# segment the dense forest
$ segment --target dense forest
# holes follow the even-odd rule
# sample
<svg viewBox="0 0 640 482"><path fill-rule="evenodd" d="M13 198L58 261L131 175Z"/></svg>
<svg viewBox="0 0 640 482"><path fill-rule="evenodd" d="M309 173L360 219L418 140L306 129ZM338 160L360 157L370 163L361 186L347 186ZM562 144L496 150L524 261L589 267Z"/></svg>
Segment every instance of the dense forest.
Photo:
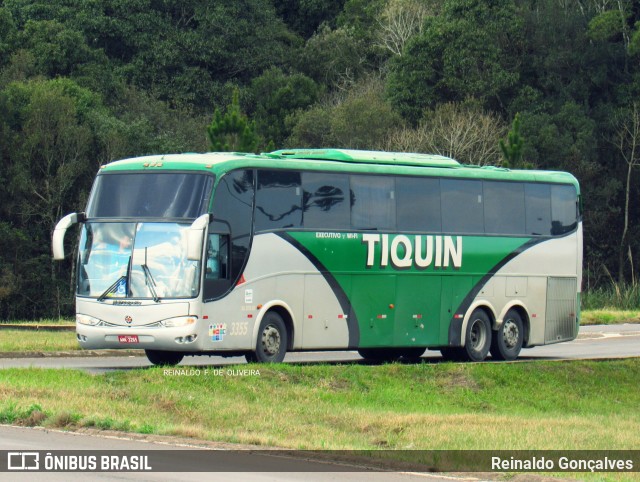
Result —
<svg viewBox="0 0 640 482"><path fill-rule="evenodd" d="M465 163L566 170L579 178L583 191L585 238L585 289L613 282L636 283L640 256L639 172L640 155L640 2L629 0L0 0L0 319L66 316L73 312L72 262L54 263L49 250L54 223L65 213L82 210L93 178L100 165L116 159L153 153L205 151L232 144L218 142L226 115L243 122L255 151L287 147L338 147L443 153Z"/></svg>

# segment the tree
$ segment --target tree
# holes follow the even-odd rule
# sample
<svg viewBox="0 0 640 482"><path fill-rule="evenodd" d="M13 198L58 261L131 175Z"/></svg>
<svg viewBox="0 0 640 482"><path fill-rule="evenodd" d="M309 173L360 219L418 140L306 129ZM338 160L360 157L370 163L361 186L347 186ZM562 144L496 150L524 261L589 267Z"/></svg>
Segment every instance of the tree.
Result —
<svg viewBox="0 0 640 482"><path fill-rule="evenodd" d="M503 164L507 167L515 168L522 167L524 140L520 132L520 121L519 114L516 114L512 124L511 130L508 132L506 143L504 140L500 140L499 144L503 159Z"/></svg>
<svg viewBox="0 0 640 482"><path fill-rule="evenodd" d="M387 150L435 153L450 157L464 163L478 165L495 165L501 162L498 146L498 141L506 129L499 117L494 114L485 112L471 101L464 103L449 103L441 104L434 109L425 111L422 119L416 128L409 127L397 130L388 138Z"/></svg>
<svg viewBox="0 0 640 482"><path fill-rule="evenodd" d="M11 313L23 316L56 316L72 307L72 295L67 287L71 276L68 263L54 264L50 254L50 239L55 223L66 213L79 210L85 201L89 182L95 172L94 163L90 161L91 151L95 140L90 121L91 112L101 108L100 98L68 79L56 79L13 83L0 92L0 102L2 106L4 139L8 145L3 149L1 162L10 182L1 198L8 194L11 200L9 205L3 205L0 211L7 235L16 241L17 250L1 250L0 257L4 279L14 279L15 289L5 300L7 308ZM9 264L6 255L13 256Z"/></svg>
<svg viewBox="0 0 640 482"><path fill-rule="evenodd" d="M449 0L443 5L441 15L426 18L422 33L411 38L404 48L403 54L391 59L387 88L387 95L394 105L411 122L416 124L425 108L434 108L438 102L460 102L470 97L478 99L486 109L503 109L519 79L519 48L522 42L521 20L518 16L513 2L509 0L489 2L478 0Z"/></svg>
<svg viewBox="0 0 640 482"><path fill-rule="evenodd" d="M248 120L247 116L240 111L238 90L234 91L232 103L228 105L224 115L219 108L215 110L212 122L207 129L207 133L212 151L241 152L257 152L259 142L259 138L255 131L255 123Z"/></svg>
<svg viewBox="0 0 640 482"><path fill-rule="evenodd" d="M291 133L290 137L285 142L285 147L292 148L315 148L327 146L335 146L339 145L338 140L333 137L331 126L334 106L326 102L317 104L305 111L298 112L289 118Z"/></svg>
<svg viewBox="0 0 640 482"><path fill-rule="evenodd" d="M632 173L633 169L640 166L640 107L637 102L634 102L628 111L617 115L615 123L617 127L614 139L615 146L622 157L626 164L625 198L624 209L623 227L618 250L618 283L624 283L624 259L627 252L631 250L628 244L628 238L630 222L630 200Z"/></svg>
<svg viewBox="0 0 640 482"><path fill-rule="evenodd" d="M388 132L403 123L400 116L384 98L383 91L384 87L380 78L374 77L365 80L352 88L343 100L333 110L331 118L331 134L340 147L359 149L377 149L383 146Z"/></svg>
<svg viewBox="0 0 640 482"><path fill-rule="evenodd" d="M402 55L405 45L410 38L422 32L425 18L436 11L436 4L427 5L424 1L410 0L391 0L386 6L382 13L381 17L378 21L379 27L378 45L392 54L398 56Z"/></svg>
<svg viewBox="0 0 640 482"><path fill-rule="evenodd" d="M303 1L293 0L272 0L277 13L292 30L307 40L322 24L334 25L336 18L341 11L346 0L307 0Z"/></svg>
<svg viewBox="0 0 640 482"><path fill-rule="evenodd" d="M250 91L254 106L253 114L252 116L256 123L257 132L265 139L279 147L290 134L290 130L287 124L287 119L297 111L307 108L316 102L319 95L319 88L313 80L302 74L295 74L287 75L279 68L273 67L254 79L251 84Z"/></svg>
<svg viewBox="0 0 640 482"><path fill-rule="evenodd" d="M17 32L15 26L12 16L9 10L1 6L0 7L0 68L4 65L9 57L9 53L12 49Z"/></svg>
<svg viewBox="0 0 640 482"><path fill-rule="evenodd" d="M388 133L403 123L401 117L384 98L382 80L375 75L359 82L346 92L340 92L326 98L307 111L300 112L292 118L292 135L287 141L287 145L293 147L337 147L359 149L381 149L385 147Z"/></svg>
<svg viewBox="0 0 640 482"><path fill-rule="evenodd" d="M348 90L354 85L365 70L366 61L365 46L355 37L352 29L348 27L341 27L333 30L324 24L306 43L301 55L301 61L300 70L320 84L344 90Z"/></svg>

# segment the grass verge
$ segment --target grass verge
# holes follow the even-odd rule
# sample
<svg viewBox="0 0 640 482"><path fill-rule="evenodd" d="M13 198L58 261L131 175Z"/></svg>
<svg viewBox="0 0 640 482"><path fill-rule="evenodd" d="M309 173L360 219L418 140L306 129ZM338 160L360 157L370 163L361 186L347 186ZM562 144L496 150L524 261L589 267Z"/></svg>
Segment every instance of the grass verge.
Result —
<svg viewBox="0 0 640 482"><path fill-rule="evenodd" d="M191 368L168 370L156 368L92 375L73 370L3 369L0 384L0 423L65 428L94 427L152 434L175 435L201 439L298 449L540 449L636 449L640 444L640 391L636 388L640 373L640 359L625 360L517 363L382 365L246 365L219 369Z"/></svg>
<svg viewBox="0 0 640 482"><path fill-rule="evenodd" d="M22 325L39 325L52 326L67 325L71 325L75 324L75 319L65 319L62 318L58 319L50 319L28 320L14 320L3 322L4 323Z"/></svg>
<svg viewBox="0 0 640 482"><path fill-rule="evenodd" d="M31 331L4 329L0 331L0 352L46 352L69 351L81 350L80 349L75 332Z"/></svg>
<svg viewBox="0 0 640 482"><path fill-rule="evenodd" d="M640 310L629 310L596 309L592 310L586 310L581 313L581 324L586 325L594 325L598 324L607 325L630 323L640 323Z"/></svg>

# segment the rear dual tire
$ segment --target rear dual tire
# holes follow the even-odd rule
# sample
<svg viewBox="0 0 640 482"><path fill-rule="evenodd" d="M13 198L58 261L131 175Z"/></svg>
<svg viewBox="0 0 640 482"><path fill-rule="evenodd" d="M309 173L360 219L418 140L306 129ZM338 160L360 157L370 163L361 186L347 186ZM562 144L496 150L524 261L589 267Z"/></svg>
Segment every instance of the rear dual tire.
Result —
<svg viewBox="0 0 640 482"><path fill-rule="evenodd" d="M516 310L509 310L505 316L503 322L500 327L493 335L490 351L493 359L506 361L510 361L514 360L518 357L523 345L524 337L524 325L521 317Z"/></svg>

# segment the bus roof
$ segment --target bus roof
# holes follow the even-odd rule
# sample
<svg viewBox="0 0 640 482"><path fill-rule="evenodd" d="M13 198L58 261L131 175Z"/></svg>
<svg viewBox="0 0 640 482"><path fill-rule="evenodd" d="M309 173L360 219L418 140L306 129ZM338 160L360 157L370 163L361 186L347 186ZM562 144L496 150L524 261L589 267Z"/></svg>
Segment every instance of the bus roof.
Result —
<svg viewBox="0 0 640 482"><path fill-rule="evenodd" d="M280 169L288 169L334 171L361 173L436 176L461 178L507 180L573 184L579 192L579 184L574 176L566 172L531 170L513 170L501 167L489 166L464 165L448 157L430 154L404 153L341 149L289 149L275 151L270 153L256 154L226 152L220 153L189 153L146 156L115 161L101 167L101 172L160 170L176 171L197 170L210 172L219 176L231 170L245 167Z"/></svg>
<svg viewBox="0 0 640 482"><path fill-rule="evenodd" d="M428 167L459 167L462 165L453 159L444 156L431 154L409 153L339 149L292 149L275 151L266 155L273 158L292 159L326 160L331 161L374 164L401 165Z"/></svg>

